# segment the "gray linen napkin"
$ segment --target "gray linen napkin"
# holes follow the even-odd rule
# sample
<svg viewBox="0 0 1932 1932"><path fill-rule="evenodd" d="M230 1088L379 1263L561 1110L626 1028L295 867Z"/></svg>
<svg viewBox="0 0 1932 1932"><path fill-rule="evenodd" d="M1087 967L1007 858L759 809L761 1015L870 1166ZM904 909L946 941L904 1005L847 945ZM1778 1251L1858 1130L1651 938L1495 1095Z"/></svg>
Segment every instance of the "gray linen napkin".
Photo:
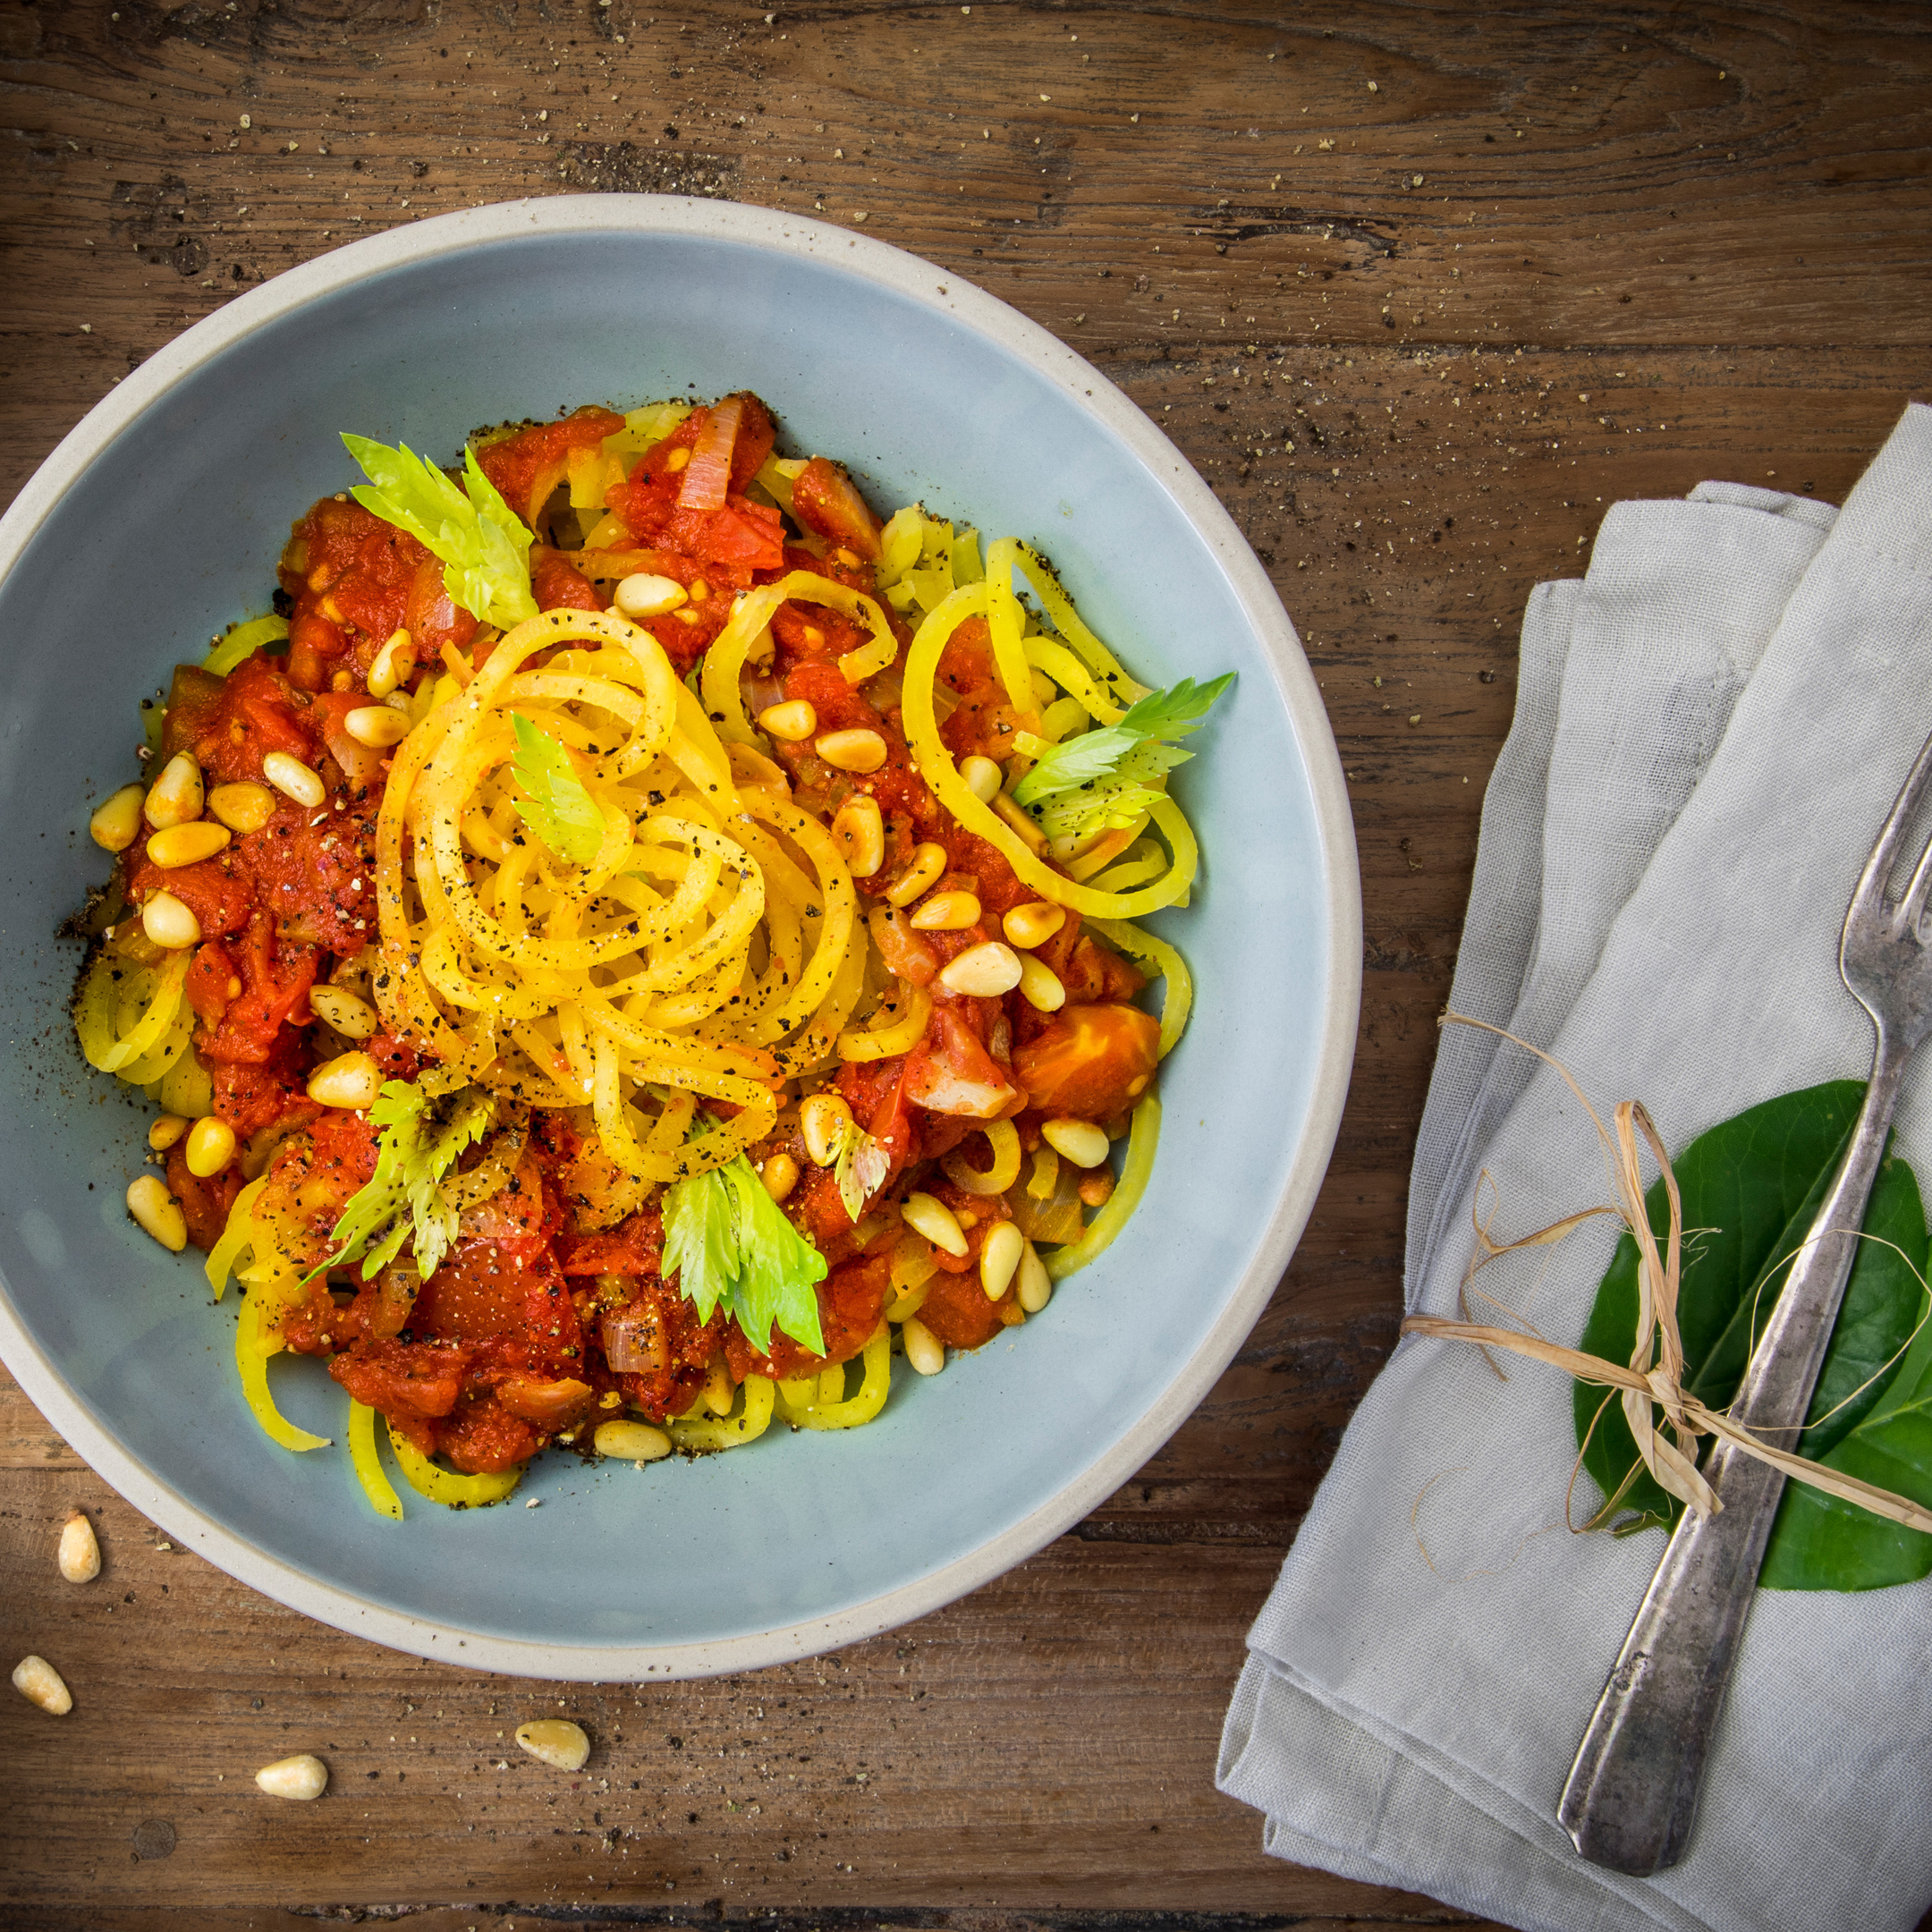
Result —
<svg viewBox="0 0 1932 1932"><path fill-rule="evenodd" d="M1259 1619L1224 1733L1219 1784L1267 1814L1264 1844L1282 1858L1413 1889L1524 1928L1907 1932L1931 1902L1932 1581L1862 1594L1760 1592L1747 1629L1688 1859L1647 1881L1581 1861L1553 1816L1580 1735L1661 1551L1663 1537L1573 1537L1563 1528L1563 1487L1573 1449L1568 1378L1513 1360L1505 1384L1465 1344L1405 1340L1361 1404ZM1687 502L1620 504L1606 517L1585 580L1539 587L1526 613L1517 717L1490 785L1453 1004L1554 1050L1605 1113L1621 1097L1641 1097L1673 1148L1758 1100L1869 1065L1870 1025L1837 980L1835 945L1852 884L1932 716L1932 410L1913 406L1836 516L1826 505L1735 485L1703 485ZM1498 1189L1497 1237L1523 1233L1606 1194L1589 1120L1553 1072L1493 1036L1453 1028L1444 1035L1414 1162L1406 1275L1408 1307L1451 1314L1470 1255L1471 1193L1484 1167ZM1488 1270L1484 1284L1560 1341L1578 1335L1615 1232L1599 1221L1559 1248ZM1897 1141L1923 1174L1932 1173L1931 1062L1909 1078Z"/></svg>

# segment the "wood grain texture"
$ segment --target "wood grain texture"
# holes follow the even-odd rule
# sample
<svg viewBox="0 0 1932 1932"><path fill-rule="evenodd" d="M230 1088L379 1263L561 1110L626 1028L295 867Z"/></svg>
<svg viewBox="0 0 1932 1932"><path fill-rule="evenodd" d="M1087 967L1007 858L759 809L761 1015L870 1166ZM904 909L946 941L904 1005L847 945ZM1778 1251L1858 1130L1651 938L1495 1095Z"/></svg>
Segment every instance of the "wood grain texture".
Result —
<svg viewBox="0 0 1932 1932"><path fill-rule="evenodd" d="M9 1640L52 1657L77 1695L65 1720L0 1701L0 1923L9 1928L277 1928L366 1915L441 1932L570 1923L1007 1928L1471 1926L1463 1913L1267 1860L1256 1817L1213 1792L1213 1750L1243 1635L1398 1320L1406 1170L1458 945L1484 784L1512 715L1516 629L1531 583L1580 571L1605 506L1722 476L1841 499L1909 397L1932 388L1932 23L1916 4L831 4L807 7L484 0L0 0L1 493L9 494L111 383L237 291L353 237L460 206L528 194L627 190L726 196L862 226L1008 300L1087 353L1175 439L1249 533L1301 631L1342 749L1362 856L1367 970L1355 1078L1329 1178L1281 1291L1208 1401L1135 1479L1033 1563L911 1629L818 1662L702 1685L556 1687L469 1676L345 1639L245 1591L141 1522L0 1377L0 1594ZM497 1733L561 1711L597 1740L580 1777L545 1772ZM328 1758L331 1793L312 1808L263 1800L253 1769L299 1748ZM77 1504L101 1525L106 1572L78 1589L54 1572L58 1522Z"/></svg>

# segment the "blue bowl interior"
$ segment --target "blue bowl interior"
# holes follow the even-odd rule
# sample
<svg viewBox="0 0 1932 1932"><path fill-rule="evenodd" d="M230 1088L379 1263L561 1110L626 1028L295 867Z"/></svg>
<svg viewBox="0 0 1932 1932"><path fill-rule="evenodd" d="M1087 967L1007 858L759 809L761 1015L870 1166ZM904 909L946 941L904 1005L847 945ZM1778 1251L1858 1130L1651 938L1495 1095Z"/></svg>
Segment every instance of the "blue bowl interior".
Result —
<svg viewBox="0 0 1932 1932"><path fill-rule="evenodd" d="M625 234L516 239L388 271L270 323L206 363L148 410L65 494L0 589L8 709L0 733L0 815L15 831L4 845L0 1015L13 1047L0 1066L0 1272L20 1317L86 1411L160 1480L249 1543L320 1581L433 1625L561 1647L679 1644L770 1632L865 1605L953 1563L1046 1504L1131 1429L1204 1341L1262 1241L1309 1114L1325 1005L1328 927L1314 804L1303 755L1272 670L1212 548L1138 455L1014 349L833 263L711 239ZM335 432L348 428L448 459L471 428L578 405L748 387L772 403L786 449L843 457L881 510L918 497L936 513L1037 541L1060 566L1086 617L1147 682L1241 673L1177 786L1208 855L1193 908L1154 921L1191 960L1199 990L1193 1026L1162 1075L1166 1126L1151 1188L1127 1235L1033 1320L925 1383L904 1372L880 1421L851 1434L772 1433L743 1452L640 1470L545 1457L519 1492L547 1505L450 1513L410 1496L404 1527L372 1515L342 1448L292 1456L261 1437L241 1399L232 1359L235 1297L211 1309L194 1256L170 1258L127 1221L122 1198L140 1161L145 1103L80 1062L65 1011L80 952L55 930L107 867L84 829L91 803L136 774L137 704L235 616L266 609L287 526L318 496L353 480ZM277 1395L289 1416L342 1444L346 1400L317 1365L276 1362Z"/></svg>

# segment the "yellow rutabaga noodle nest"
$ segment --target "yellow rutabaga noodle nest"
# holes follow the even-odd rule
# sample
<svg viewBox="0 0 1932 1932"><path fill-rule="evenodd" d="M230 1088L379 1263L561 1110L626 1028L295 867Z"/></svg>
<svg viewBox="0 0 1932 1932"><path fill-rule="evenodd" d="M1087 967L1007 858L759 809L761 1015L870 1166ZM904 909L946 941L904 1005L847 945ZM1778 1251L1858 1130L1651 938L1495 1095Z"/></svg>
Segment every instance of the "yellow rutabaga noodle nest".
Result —
<svg viewBox="0 0 1932 1932"><path fill-rule="evenodd" d="M886 985L836 840L819 818L792 804L777 773L737 741L751 740L735 687L738 660L782 592L827 596L868 622L882 648L891 635L877 605L820 579L796 577L748 598L712 652L705 677L733 750L651 635L616 614L555 610L522 623L498 642L464 690L449 685L397 750L385 792L377 835L381 966L374 987L387 1025L436 1062L423 1080L435 1091L476 1081L538 1109L589 1108L608 1173L586 1181L588 1218L606 1225L642 1205L651 1187L723 1165L770 1133L785 1082L852 1060L906 1050L923 1030L928 1003L917 990ZM919 627L904 675L904 717L917 767L962 823L994 843L1041 896L1108 921L1108 936L1169 972L1166 1050L1186 1013L1186 974L1165 947L1114 921L1185 900L1198 862L1192 835L1178 809L1163 797L1151 810L1172 855L1142 860L1131 835L1113 835L1093 859L1126 858L1089 885L1056 870L968 787L937 735L933 677L944 641L965 617L989 614L997 657L1011 678L1052 646L1025 638L984 580L945 594ZM519 816L515 718L562 746L603 818L603 838L587 866L559 857ZM1094 672L1114 691L1128 683L1103 647L1075 624ZM691 1131L698 1108L711 1101L730 1116ZM847 1029L868 991L874 995L870 1029ZM1082 702L1106 716L1120 714L1094 684Z"/></svg>
<svg viewBox="0 0 1932 1932"><path fill-rule="evenodd" d="M866 939L849 872L829 832L775 790L737 780L717 733L652 636L615 614L553 610L504 636L465 690L445 699L412 730L392 766L377 830L381 963L375 987L387 1024L441 1063L425 1080L445 1089L475 1080L538 1108L589 1107L614 1177L596 1217L612 1221L640 1203L647 1188L721 1165L771 1131L782 1080L835 1062L836 1038L864 988ZM605 821L603 840L588 867L561 859L520 819L513 713L565 749ZM686 1138L698 1106L726 1102L732 1116Z"/></svg>

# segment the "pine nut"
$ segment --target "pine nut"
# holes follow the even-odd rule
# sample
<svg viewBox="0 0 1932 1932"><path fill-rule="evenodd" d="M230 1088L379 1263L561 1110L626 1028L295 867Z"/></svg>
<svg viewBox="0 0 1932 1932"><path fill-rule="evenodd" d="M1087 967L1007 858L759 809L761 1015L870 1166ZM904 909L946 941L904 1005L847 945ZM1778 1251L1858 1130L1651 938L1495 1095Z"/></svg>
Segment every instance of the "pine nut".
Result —
<svg viewBox="0 0 1932 1932"><path fill-rule="evenodd" d="M884 860L885 839L883 818L877 801L869 794L856 792L846 801L834 818L831 830L844 856L851 874L855 877L870 877L877 872Z"/></svg>
<svg viewBox="0 0 1932 1932"><path fill-rule="evenodd" d="M373 660L366 685L371 696L379 699L388 697L411 675L414 668L414 651L411 635L407 629L400 628L391 633Z"/></svg>
<svg viewBox="0 0 1932 1932"><path fill-rule="evenodd" d="M103 850L117 853L129 848L140 835L145 793L139 784L127 784L114 793L93 811L89 826L90 836Z"/></svg>
<svg viewBox="0 0 1932 1932"><path fill-rule="evenodd" d="M191 1123L182 1115L163 1114L152 1124L148 1134L148 1146L155 1151L165 1151L178 1142L188 1131Z"/></svg>
<svg viewBox="0 0 1932 1932"><path fill-rule="evenodd" d="M590 1741L582 1728L571 1721L552 1718L538 1720L519 1726L514 1736L519 1746L534 1758L558 1769L572 1772L580 1769L589 1756Z"/></svg>
<svg viewBox="0 0 1932 1932"><path fill-rule="evenodd" d="M915 848L907 869L886 891L885 897L894 907L905 907L922 895L946 870L950 860L945 847L927 841Z"/></svg>
<svg viewBox="0 0 1932 1932"><path fill-rule="evenodd" d="M265 1793L290 1801L311 1801L319 1797L327 1787L328 1769L315 1755L303 1753L287 1758L263 1767L256 1775L256 1784Z"/></svg>
<svg viewBox="0 0 1932 1932"><path fill-rule="evenodd" d="M760 1177L768 1194L775 1202L782 1203L790 1196L799 1179L800 1170L796 1160L788 1154L781 1152L767 1158L760 1171Z"/></svg>
<svg viewBox="0 0 1932 1932"><path fill-rule="evenodd" d="M1046 835L1028 811L1013 801L1011 794L1002 792L991 801L993 809L1034 854L1038 854L1045 849L1046 843Z"/></svg>
<svg viewBox="0 0 1932 1932"><path fill-rule="evenodd" d="M184 750L170 758L146 795L142 812L151 828L158 830L200 818L204 803L204 785L199 767L191 755Z"/></svg>
<svg viewBox="0 0 1932 1932"><path fill-rule="evenodd" d="M12 1673L12 1681L16 1690L44 1711L55 1716L67 1714L72 1707L72 1695L60 1675L44 1658L30 1654L21 1659Z"/></svg>
<svg viewBox="0 0 1932 1932"><path fill-rule="evenodd" d="M75 1509L64 1522L58 1547L58 1566L64 1580L75 1583L89 1581L98 1575L102 1564L97 1536L90 1521L83 1512Z"/></svg>
<svg viewBox="0 0 1932 1932"><path fill-rule="evenodd" d="M1045 1265L1031 1242L1027 1241L1019 1267L1016 1297L1023 1311L1029 1315L1037 1314L1046 1308L1053 1294L1053 1284Z"/></svg>
<svg viewBox="0 0 1932 1932"><path fill-rule="evenodd" d="M838 769L860 775L870 774L884 767L887 755L886 742L877 732L864 728L830 732L814 741L816 753L827 764Z"/></svg>
<svg viewBox="0 0 1932 1932"><path fill-rule="evenodd" d="M161 1180L152 1174L138 1177L127 1190L126 1205L131 1216L149 1235L170 1251L179 1253L187 1246L186 1219L181 1208Z"/></svg>
<svg viewBox="0 0 1932 1932"><path fill-rule="evenodd" d="M970 755L960 765L960 774L970 791L983 802L988 803L1001 792L1004 780L1004 775L1000 766L989 758L980 755Z"/></svg>
<svg viewBox="0 0 1932 1932"><path fill-rule="evenodd" d="M408 716L386 706L377 705L359 708L347 713L343 725L350 736L370 749L388 749L401 742L411 727Z"/></svg>
<svg viewBox="0 0 1932 1932"><path fill-rule="evenodd" d="M1018 953L1000 941L987 941L965 950L941 970L938 979L949 990L960 995L980 997L999 997L1020 984L1022 970Z"/></svg>
<svg viewBox="0 0 1932 1932"><path fill-rule="evenodd" d="M1008 942L1021 950L1030 950L1043 945L1063 927L1066 918L1065 909L1044 901L1035 901L1013 908L1003 917L1003 931Z"/></svg>
<svg viewBox="0 0 1932 1932"><path fill-rule="evenodd" d="M308 1080L308 1097L322 1106L345 1109L364 1109L373 1105L380 1091L383 1075L370 1054L355 1049L339 1055L318 1066Z"/></svg>
<svg viewBox="0 0 1932 1932"><path fill-rule="evenodd" d="M1021 1263L1026 1243L1018 1228L1010 1221L1002 1220L988 1232L982 1248L979 1265L980 1283L989 1301L997 1301L1004 1297Z"/></svg>
<svg viewBox="0 0 1932 1932"><path fill-rule="evenodd" d="M1044 1140L1061 1156L1077 1167L1089 1170L1101 1165L1107 1158L1109 1145L1106 1131L1095 1123L1079 1119L1063 1117L1046 1121L1040 1129Z"/></svg>
<svg viewBox="0 0 1932 1932"><path fill-rule="evenodd" d="M735 1402L735 1390L725 1361L722 1355L714 1359L708 1369L703 1400L713 1414L721 1417L729 1415Z"/></svg>
<svg viewBox="0 0 1932 1932"><path fill-rule="evenodd" d="M937 1247L958 1258L968 1254L968 1242L957 1218L950 1208L928 1192L914 1192L906 1199L902 1210L903 1222Z"/></svg>
<svg viewBox="0 0 1932 1932"><path fill-rule="evenodd" d="M614 605L621 615L634 622L667 614L687 602L687 591L673 579L653 573L639 572L625 577L618 584L614 594Z"/></svg>
<svg viewBox="0 0 1932 1932"><path fill-rule="evenodd" d="M233 1126L213 1114L198 1119L186 1136L185 1160L191 1174L207 1180L222 1172L234 1157L237 1141Z"/></svg>
<svg viewBox="0 0 1932 1932"><path fill-rule="evenodd" d="M167 951L184 950L199 944L203 936L199 920L190 907L175 895L164 890L152 893L142 907L142 928L148 940Z"/></svg>
<svg viewBox="0 0 1932 1932"><path fill-rule="evenodd" d="M920 1376L930 1377L941 1373L945 1365L945 1351L944 1345L928 1327L916 1318L909 1318L902 1325L901 1331L907 1361Z"/></svg>
<svg viewBox="0 0 1932 1932"><path fill-rule="evenodd" d="M1066 1002L1066 993L1063 984L1046 964L1036 955L1030 953L1022 957L1019 987L1023 997L1038 1011L1045 1013L1057 1012Z"/></svg>
<svg viewBox="0 0 1932 1932"><path fill-rule="evenodd" d="M854 1118L844 1098L826 1092L808 1097L800 1106L800 1122L809 1157L821 1168L834 1164Z"/></svg>
<svg viewBox="0 0 1932 1932"><path fill-rule="evenodd" d="M667 453L664 465L665 472L675 474L687 466L691 458L691 450L684 445L674 449Z"/></svg>
<svg viewBox="0 0 1932 1932"><path fill-rule="evenodd" d="M219 785L208 795L207 807L212 816L234 833L246 835L260 830L273 816L275 807L275 798L267 787L249 781Z"/></svg>
<svg viewBox="0 0 1932 1932"><path fill-rule="evenodd" d="M1078 1184L1078 1197L1084 1205L1092 1208L1099 1208L1111 1198L1115 1187L1115 1178L1109 1168L1100 1167L1092 1171Z"/></svg>
<svg viewBox="0 0 1932 1932"><path fill-rule="evenodd" d="M192 822L173 826L154 834L147 842L146 853L150 861L163 869L175 869L209 859L230 844L232 835L225 826L209 819L199 819Z"/></svg>
<svg viewBox="0 0 1932 1932"><path fill-rule="evenodd" d="M314 770L289 753L278 750L267 754L262 760L264 776L270 785L299 804L312 809L322 804L326 796L326 789L320 777Z"/></svg>
<svg viewBox="0 0 1932 1932"><path fill-rule="evenodd" d="M812 736L818 724L816 710L808 700L799 699L775 704L758 714L758 724L769 735L789 742L801 741Z"/></svg>
<svg viewBox="0 0 1932 1932"><path fill-rule="evenodd" d="M924 901L910 916L910 924L916 930L961 930L977 925L981 916L981 903L973 893L955 890L936 894Z"/></svg>
<svg viewBox="0 0 1932 1932"><path fill-rule="evenodd" d="M343 1038L358 1041L369 1039L379 1028L379 1018L372 1007L360 997L343 987L331 985L317 985L309 989L309 1005L318 1019Z"/></svg>
<svg viewBox="0 0 1932 1932"><path fill-rule="evenodd" d="M667 1433L641 1422L615 1419L601 1423L594 1432L593 1444L598 1454L614 1459L640 1462L659 1460L670 1453L674 1444Z"/></svg>

